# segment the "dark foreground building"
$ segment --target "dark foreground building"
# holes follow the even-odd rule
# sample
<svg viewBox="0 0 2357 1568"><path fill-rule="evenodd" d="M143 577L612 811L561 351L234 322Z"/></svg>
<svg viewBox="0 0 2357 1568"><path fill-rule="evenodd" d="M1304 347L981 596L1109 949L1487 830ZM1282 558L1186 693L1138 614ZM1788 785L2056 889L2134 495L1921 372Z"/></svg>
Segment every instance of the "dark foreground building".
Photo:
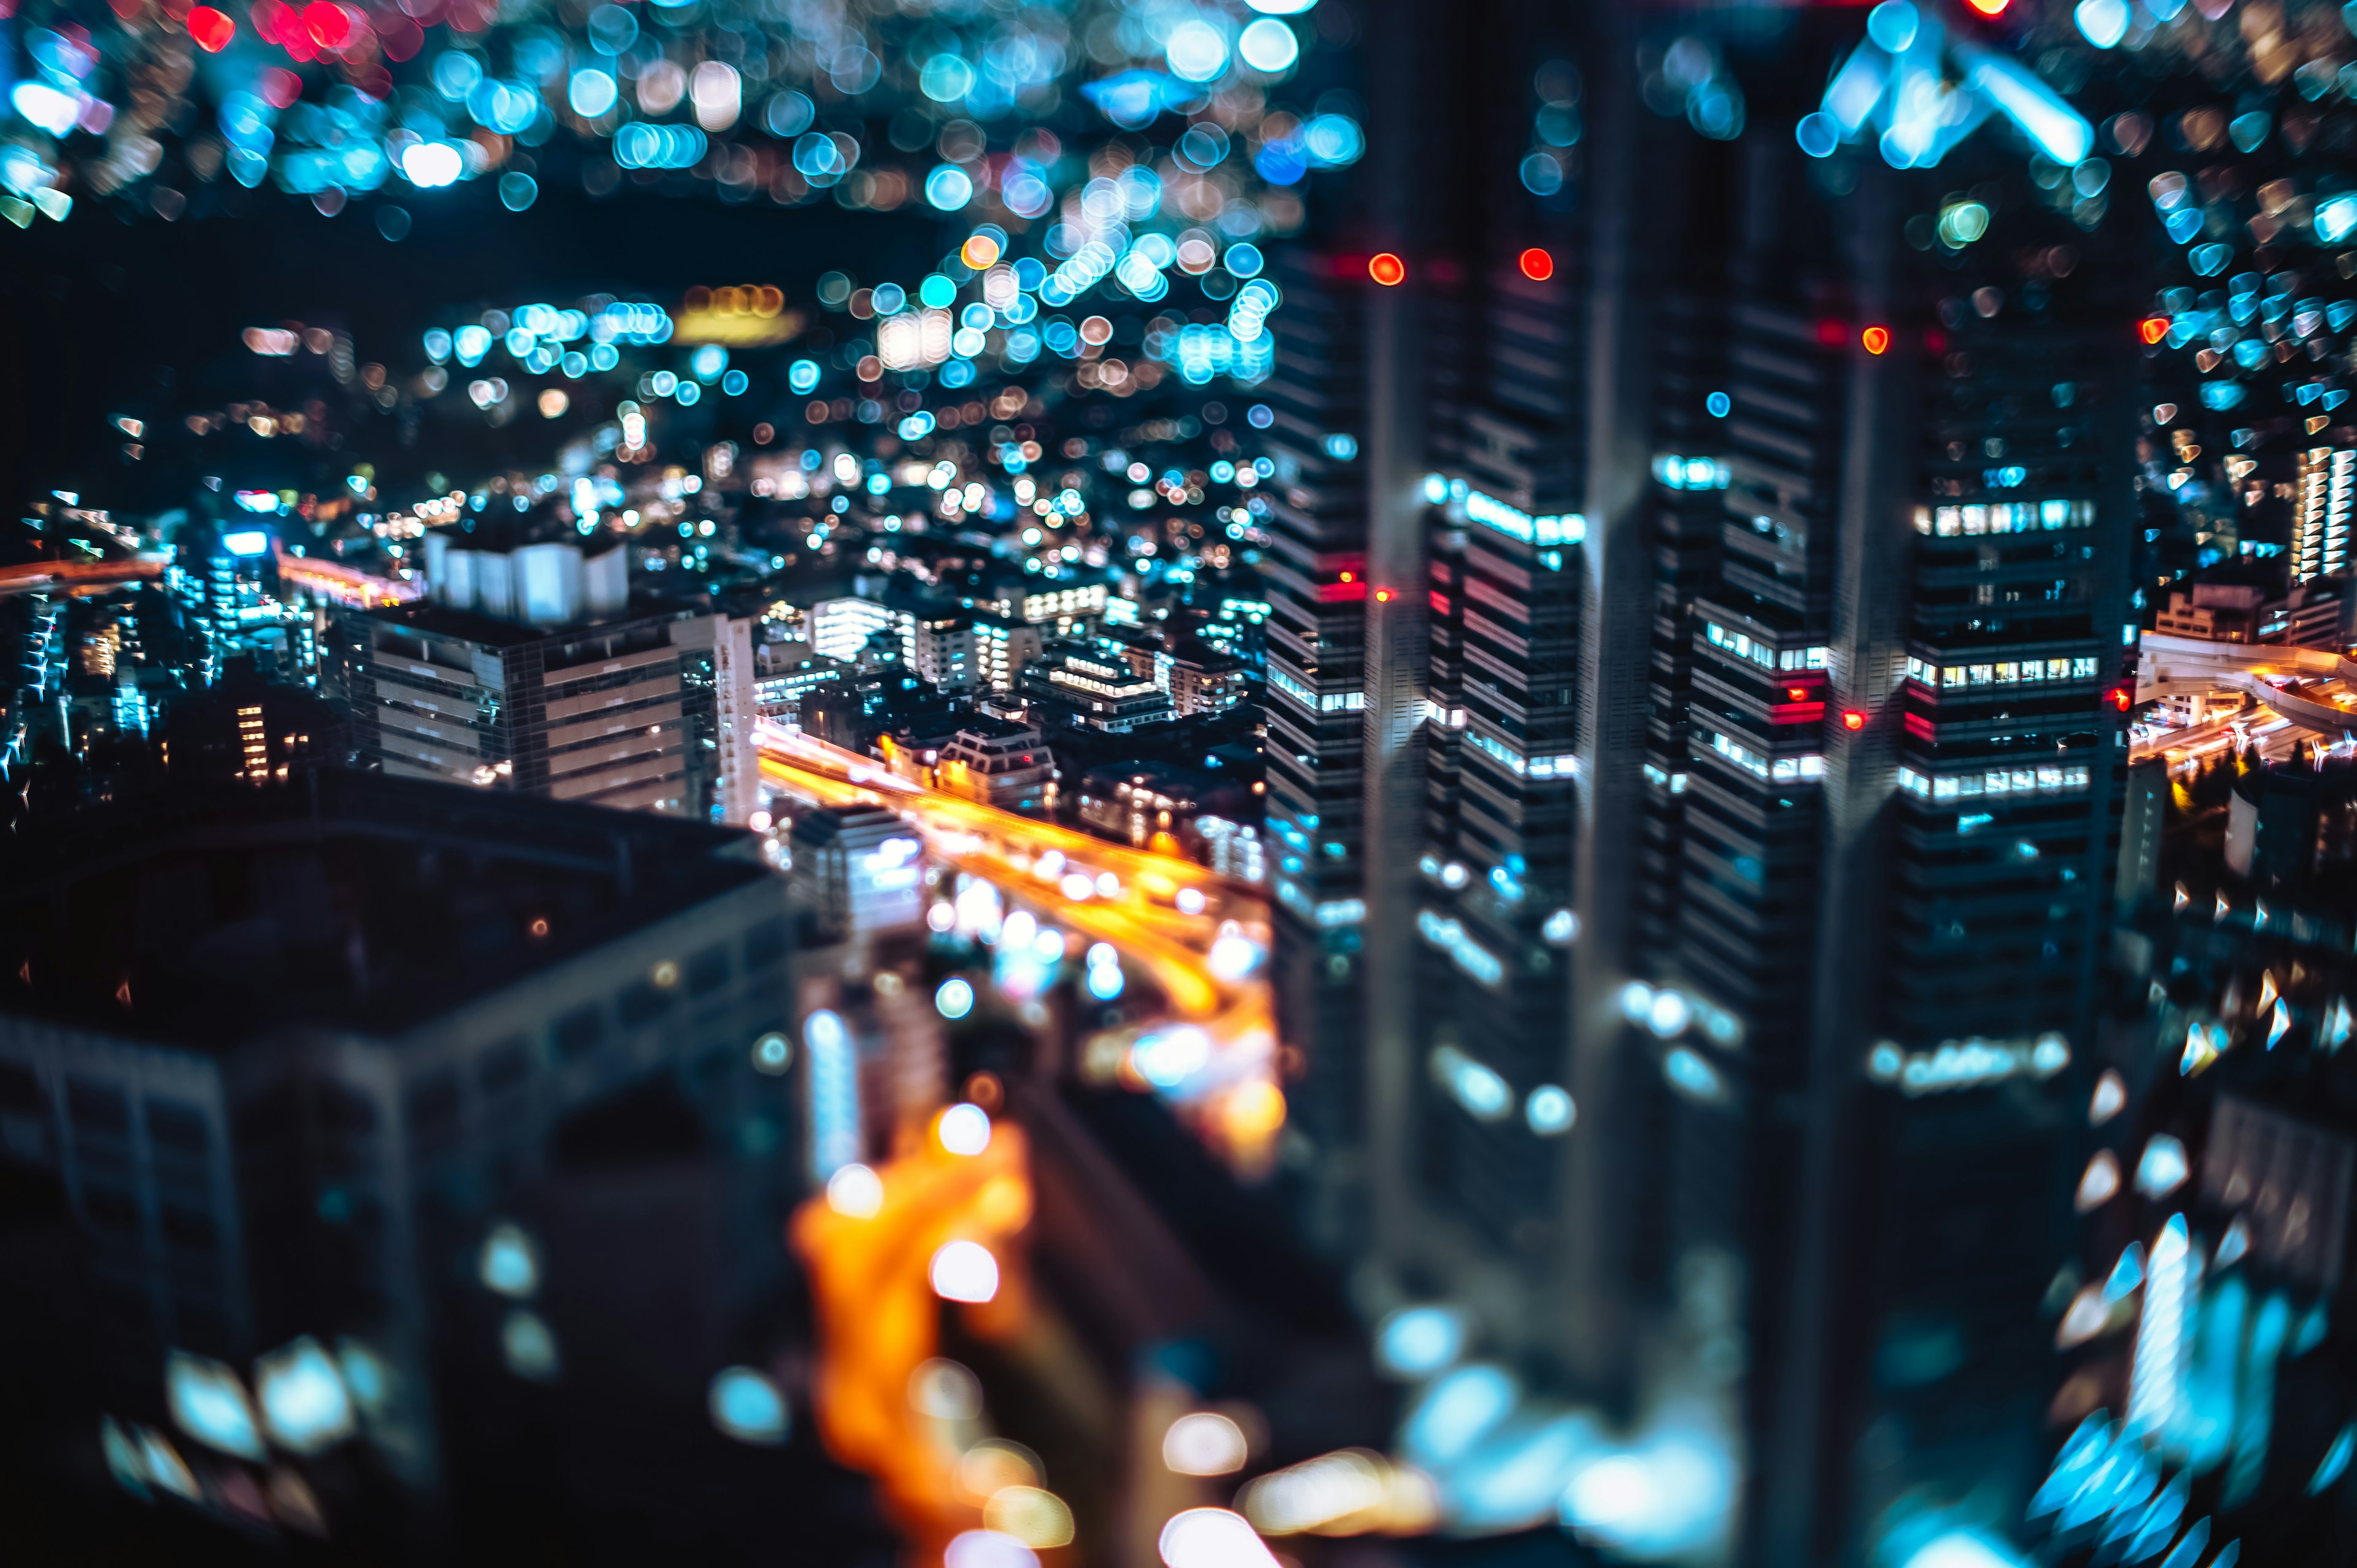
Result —
<svg viewBox="0 0 2357 1568"><path fill-rule="evenodd" d="M71 1233L47 1342L59 1346L42 1446L172 1492L249 1530L323 1533L389 1554L429 1541L456 1510L477 1542L538 1486L594 1493L609 1469L655 1466L650 1441L685 1462L744 1463L705 1422L704 1389L716 1371L766 1348L733 1341L778 1297L785 1262L775 1239L800 1185L783 1067L754 1046L791 1019L787 895L742 835L673 821L351 771L206 789L92 822L16 870L0 919L0 1155L12 1193L47 1195Z"/></svg>

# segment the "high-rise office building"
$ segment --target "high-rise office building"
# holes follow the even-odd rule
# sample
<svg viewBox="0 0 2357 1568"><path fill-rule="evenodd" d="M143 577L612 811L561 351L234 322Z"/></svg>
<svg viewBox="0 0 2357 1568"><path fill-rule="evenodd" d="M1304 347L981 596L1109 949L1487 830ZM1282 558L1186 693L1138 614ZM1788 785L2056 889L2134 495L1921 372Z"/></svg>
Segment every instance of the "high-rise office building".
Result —
<svg viewBox="0 0 2357 1568"><path fill-rule="evenodd" d="M1674 282L1685 207L1712 199L1679 136L1641 117L1614 117L1611 144L1579 133L1635 106L1609 106L1570 61L1598 39L1559 37L1560 22L1504 4L1453 19L1447 38L1394 20L1449 134L1430 150L1411 211L1384 219L1416 260L1396 292L1378 287L1367 303L1367 384L1371 451L1386 459L1410 442L1411 529L1383 523L1394 480L1370 471L1370 580L1380 596L1396 560L1414 560L1415 590L1406 611L1378 597L1368 607L1364 793L1368 996L1394 976L1393 1001L1370 1002L1349 1145L1364 1150L1371 1242L1395 1280L1481 1271L1485 1326L1500 1347L1564 1366L1576 1333L1561 1288L1587 1226L1564 1197L1580 1147L1566 1015L1577 1013L1583 901L1634 902L1633 877L1620 865L1647 832L1637 790L1658 556L1651 521L1652 408L1663 385L1702 406L1703 330L1634 332L1631 318L1659 315ZM1458 97L1442 58L1512 35L1534 60L1526 91ZM1598 160L1637 159L1646 171L1649 231L1604 227ZM1591 175L1577 200L1538 199L1534 181L1567 163ZM1414 747L1403 763L1380 705L1414 693ZM1480 159L1503 136L1531 143L1530 175ZM1612 911L1596 940L1657 958ZM1579 844L1601 840L1601 870L1586 870ZM1405 813L1394 802L1396 772L1414 783ZM1376 822L1409 824L1404 851ZM1599 758L1609 791L1589 789ZM1608 1121L1588 1137L1619 1142Z"/></svg>
<svg viewBox="0 0 2357 1568"><path fill-rule="evenodd" d="M383 772L742 824L759 803L753 736L758 709L749 621L630 599L619 547L586 561L575 545L543 542L505 551L452 546L439 534L428 534L429 597L405 606L334 611L328 687L350 714L355 761Z"/></svg>
<svg viewBox="0 0 2357 1568"><path fill-rule="evenodd" d="M1738 306L1727 392L1731 403L1717 449L1701 456L1664 455L1657 478L1718 503L1720 565L1692 598L1684 754L1662 787L1684 800L1682 853L1676 871L1677 939L1669 972L1760 1032L1749 1049L1760 1061L1788 1057L1805 1031L1813 915L1819 884L1817 813L1828 705L1828 639L1838 521L1846 343L1820 343L1815 323L1796 310L1760 304Z"/></svg>
<svg viewBox="0 0 2357 1568"><path fill-rule="evenodd" d="M2299 450L2295 460L2294 580L2300 581L2341 574L2349 567L2350 531L2352 508L2357 508L2357 449L2316 446Z"/></svg>
<svg viewBox="0 0 2357 1568"><path fill-rule="evenodd" d="M1265 628L1267 823L1275 923L1273 960L1285 1037L1305 1052L1308 1075L1297 1114L1308 1136L1333 1151L1350 1147L1361 1118L1359 937L1365 912L1361 872L1365 609L1368 595L1365 485L1357 461L1363 415L1363 338L1356 320L1364 283L1318 274L1318 264L1303 257L1284 276L1286 307L1271 319L1278 362L1262 393L1275 418L1265 443L1276 470L1265 489L1273 543L1261 569L1270 607ZM1329 1236L1341 1221L1329 1214L1318 1223Z"/></svg>
<svg viewBox="0 0 2357 1568"><path fill-rule="evenodd" d="M1667 971L1663 961L1674 950L1681 908L1688 781L1688 722L1699 628L1695 598L1718 575L1725 513L1719 487L1726 424L1733 407L1727 371L1734 338L1723 295L1689 287L1666 296L1658 332L1663 371L1653 412L1655 434L1654 571L1644 765L1643 847L1632 925L1639 977L1657 983Z"/></svg>
<svg viewBox="0 0 2357 1568"><path fill-rule="evenodd" d="M2037 1445L2037 1311L2067 1219L2075 1065L2089 1049L2126 757L2115 694L2125 652L2133 348L2083 325L2126 319L2083 232L2025 201L2005 249L1910 251L1900 236L1911 176L1874 169L1837 180L1788 143L1722 149L1640 106L1654 89L1599 64L1585 85L1579 217L1523 265L1426 286L1421 336L1388 339L1349 268L1289 280L1269 397L1281 467L1269 660L1270 790L1286 976L1340 980L1286 1023L1311 1055L1297 1122L1311 1139L1366 1155L1377 1217L1365 1244L1398 1302L1456 1294L1490 1351L1633 1432L1682 1395L1727 1464L1724 1543L1736 1562L1863 1561L1910 1487L2025 1484ZM1411 920L1407 1095L1387 1090L1381 979L1314 940L1314 914L1348 887L1369 955L1385 940L1374 717L1358 753L1316 744L1332 666L1305 660L1309 610L1364 587L1348 628L1318 624L1320 652L1360 632L1366 711L1402 642L1381 592L1379 502L1311 510L1340 401L1355 398L1368 444L1405 366L1429 360L1416 453L1433 478L1420 548L1421 818ZM1937 1250L1910 1243L1908 1228L1946 1212L1973 1216L1974 1233ZM1321 526L1332 554L1323 582L1302 571ZM1286 888L1331 861L1332 893ZM1984 173L2003 187L2011 153L1990 152Z"/></svg>
<svg viewBox="0 0 2357 1568"><path fill-rule="evenodd" d="M1446 549L1427 563L1428 641L1447 677L1426 684L1426 752L1447 752L1448 836L1425 838L1417 908L1419 1034L1429 1068L1415 1138L1426 1196L1500 1245L1534 1245L1553 1206L1552 1139L1569 1121L1547 1109L1561 1101L1561 1020L1570 936L1579 645L1580 444L1571 437L1584 417L1581 292L1569 268L1524 262L1503 265L1466 308L1481 330L1462 347L1479 355L1459 414L1458 453L1426 482L1426 499L1439 510Z"/></svg>
<svg viewBox="0 0 2357 1568"><path fill-rule="evenodd" d="M1973 1476L2023 1487L2036 1434L2040 1300L2066 1215L2075 1056L2093 1045L2095 953L2107 908L2124 756L2117 703L2131 507L2118 439L2136 379L2127 356L2075 327L2104 306L2035 273L1972 289L1899 264L1865 234L1845 258L1795 256L1773 295L1736 306L1721 449L1663 460L1663 482L1724 489L1723 559L1696 596L1675 961L1628 1002L1632 1047L1659 1065L1654 1157L1667 1188L1660 1264L1717 1255L1734 1262L1732 1323L1759 1362L1731 1391L1729 1412L1752 1473L1734 1537L1749 1558L1860 1554L1907 1489ZM1910 1231L1931 1214L1973 1217L1949 1246L1910 1246ZM1796 289L1813 270L1837 291Z"/></svg>

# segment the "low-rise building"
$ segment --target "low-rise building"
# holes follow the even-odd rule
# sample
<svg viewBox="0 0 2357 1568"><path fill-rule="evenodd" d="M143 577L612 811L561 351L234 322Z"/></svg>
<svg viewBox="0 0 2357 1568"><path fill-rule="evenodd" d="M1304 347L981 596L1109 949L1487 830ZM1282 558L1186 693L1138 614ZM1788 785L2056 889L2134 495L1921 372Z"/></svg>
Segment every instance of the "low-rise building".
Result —
<svg viewBox="0 0 2357 1568"><path fill-rule="evenodd" d="M757 709L763 717L792 718L799 713L802 698L821 687L850 680L857 672L856 665L813 651L806 642L759 643L754 647L754 692Z"/></svg>
<svg viewBox="0 0 2357 1568"><path fill-rule="evenodd" d="M915 618L908 612L870 598L848 596L818 601L804 615L804 626L814 652L846 662L856 661L872 635L882 632L899 640L904 659L913 660L912 640Z"/></svg>
<svg viewBox="0 0 2357 1568"><path fill-rule="evenodd" d="M156 730L161 763L173 782L238 779L254 783L288 778L291 769L331 759L340 744L342 717L335 705L307 686L265 679L249 655L231 658L221 680L208 689L171 691Z"/></svg>
<svg viewBox="0 0 2357 1568"><path fill-rule="evenodd" d="M995 561L978 577L959 585L958 602L965 607L985 611L1039 628L1050 636L1082 635L1106 611L1109 591L1104 580L1079 581L1066 575L1051 582L1031 574L1017 572L1004 561Z"/></svg>
<svg viewBox="0 0 2357 1568"><path fill-rule="evenodd" d="M968 720L941 751L935 772L937 788L1011 811L1035 811L1052 805L1055 798L1054 760L1038 728L978 714Z"/></svg>
<svg viewBox="0 0 2357 1568"><path fill-rule="evenodd" d="M2352 609L2357 609L2357 597L2352 597L2350 578L2344 575L2306 581L2293 585L2284 597L2271 600L2263 607L2257 641L2346 651L2352 639Z"/></svg>
<svg viewBox="0 0 2357 1568"><path fill-rule="evenodd" d="M2259 640L2258 630L2267 591L2261 585L2243 583L2197 583L2169 594L2168 606L2156 614L2156 629L2163 633L2220 641L2252 642Z"/></svg>
<svg viewBox="0 0 2357 1568"><path fill-rule="evenodd" d="M1127 733L1141 725L1164 722L1175 716L1170 696L1152 680L1135 673L1122 645L1096 639L1060 639L1048 645L1036 662L1024 671L1020 688L1044 715L1074 727L1083 726L1114 734Z"/></svg>
<svg viewBox="0 0 2357 1568"><path fill-rule="evenodd" d="M1092 768L1079 779L1078 813L1082 822L1095 832L1135 846L1184 854L1224 875L1257 883L1265 873L1259 828L1248 820L1257 816L1258 800L1243 783L1203 771L1160 762L1131 761Z"/></svg>
<svg viewBox="0 0 2357 1568"><path fill-rule="evenodd" d="M2296 583L2278 595L2263 585L2242 582L2196 582L2170 592L2167 607L2156 612L2155 630L2164 634L2229 642L2285 644L2293 646L2340 649L2348 646L2352 604L2346 577L2328 577Z"/></svg>
<svg viewBox="0 0 2357 1568"><path fill-rule="evenodd" d="M936 705L910 712L877 737L875 747L895 775L931 788L936 783L936 772L943 753L975 719L974 710L963 705Z"/></svg>
<svg viewBox="0 0 2357 1568"><path fill-rule="evenodd" d="M1032 585L1020 596L1019 617L1028 624L1052 627L1060 634L1082 628L1086 623L1105 613L1108 590L1103 581L1076 584Z"/></svg>
<svg viewBox="0 0 2357 1568"><path fill-rule="evenodd" d="M898 813L873 806L798 811L791 831L791 876L801 904L810 911L821 939L830 941L868 939L881 931L920 925L924 908L922 843L915 831Z"/></svg>
<svg viewBox="0 0 2357 1568"><path fill-rule="evenodd" d="M1039 628L985 611L937 617L918 621L915 626L913 667L921 680L944 692L967 691L1006 692L1014 689L1023 668L1039 656L1042 641Z"/></svg>
<svg viewBox="0 0 2357 1568"><path fill-rule="evenodd" d="M1192 639L1177 650L1157 655L1157 682L1169 695L1175 713L1180 716L1224 713L1237 706L1247 696L1246 666L1243 660Z"/></svg>

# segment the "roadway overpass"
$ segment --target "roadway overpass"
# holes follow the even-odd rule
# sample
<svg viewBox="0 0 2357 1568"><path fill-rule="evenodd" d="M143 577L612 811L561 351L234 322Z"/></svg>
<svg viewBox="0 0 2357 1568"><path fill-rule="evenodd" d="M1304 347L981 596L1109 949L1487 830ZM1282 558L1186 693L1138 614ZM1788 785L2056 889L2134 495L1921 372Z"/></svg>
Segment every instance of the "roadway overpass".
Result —
<svg viewBox="0 0 2357 1568"><path fill-rule="evenodd" d="M37 562L0 567L0 597L46 591L74 594L101 592L132 582L160 578L169 563L169 554L150 553L123 559L69 562Z"/></svg>
<svg viewBox="0 0 2357 1568"><path fill-rule="evenodd" d="M2172 752L2197 754L2250 738L2256 728L2278 735L2293 730L2333 743L2357 734L2357 662L2331 650L2272 644L2234 643L2154 633L2142 639L2135 693L2138 704L2171 696L2213 696L2222 693L2238 693L2261 709L2208 721L2139 742L2133 752L2138 758Z"/></svg>
<svg viewBox="0 0 2357 1568"><path fill-rule="evenodd" d="M976 1526L1009 1530L1000 1499L1035 1487L976 1482L972 1436L921 1408L918 1394L940 1351L942 1301L959 1302L966 1333L1038 1375L1049 1369L1066 1387L1082 1361L1063 1296L1103 1296L1108 1273L1137 1344L1200 1324L1214 1297L1175 1240L1082 1134L1055 1091L1010 1084L1007 1110L976 1143L968 1104L964 1136L950 1137L948 1111L873 1167L846 1167L794 1213L788 1238L807 1266L822 1352L812 1383L813 1414L831 1455L876 1477L887 1513L912 1543L909 1562L958 1561L951 1543ZM755 732L764 776L789 795L831 806L879 807L899 813L925 843L930 858L994 887L1008 926L1018 909L1090 941L1108 942L1163 993L1168 1015L1124 1034L1123 1081L1163 1095L1189 1129L1243 1175L1267 1171L1285 1119L1265 958L1270 936L1265 902L1193 863L1038 821L898 776L876 760L766 719ZM1146 1484L1170 1487L1157 1442L1175 1410L1145 1422ZM1061 1293L1035 1286L1029 1258L1062 1250ZM978 1283L942 1273L953 1248L991 1261ZM1149 1401L1132 1412L1107 1411L1098 1439L1118 1441L1121 1419L1135 1425L1158 1408ZM1033 1226L1034 1197L1062 1195L1053 1223ZM1038 1544L1071 1541L1070 1515Z"/></svg>
<svg viewBox="0 0 2357 1568"><path fill-rule="evenodd" d="M425 591L422 582L382 577L329 559L292 554L281 543L274 546L275 566L283 581L295 583L334 603L365 608L396 605L423 597Z"/></svg>
<svg viewBox="0 0 2357 1568"><path fill-rule="evenodd" d="M878 806L899 812L919 830L934 859L991 885L1005 901L1092 941L1106 942L1156 983L1173 1017L1141 1033L1127 1052L1124 1080L1162 1092L1189 1126L1242 1173L1266 1170L1286 1112L1278 1078L1274 1001L1265 967L1271 936L1266 906L1256 895L1182 857L1133 848L905 779L875 760L771 721L762 721L757 738L765 776L792 793L829 805Z"/></svg>
<svg viewBox="0 0 2357 1568"><path fill-rule="evenodd" d="M36 562L0 567L0 598L35 592L100 593L131 583L161 579L173 556L167 552L146 552L130 557L70 562ZM424 590L419 583L379 576L333 560L294 555L279 545L274 561L281 576L334 602L365 607L400 604L422 596Z"/></svg>

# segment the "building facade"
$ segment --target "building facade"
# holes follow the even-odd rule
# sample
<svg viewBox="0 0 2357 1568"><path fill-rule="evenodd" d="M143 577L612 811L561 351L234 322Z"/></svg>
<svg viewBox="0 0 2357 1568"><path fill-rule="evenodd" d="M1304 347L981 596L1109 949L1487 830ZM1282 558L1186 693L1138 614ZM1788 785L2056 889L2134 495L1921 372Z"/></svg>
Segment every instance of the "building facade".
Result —
<svg viewBox="0 0 2357 1568"><path fill-rule="evenodd" d="M351 760L381 772L742 824L759 805L754 725L760 710L750 620L630 600L619 548L587 562L574 545L543 543L468 550L429 533L430 591L427 598L395 607L335 609L325 687L350 717Z"/></svg>
<svg viewBox="0 0 2357 1568"><path fill-rule="evenodd" d="M684 1105L716 1144L735 1144L757 1122L780 1155L766 1177L707 1190L673 1218L735 1235L708 1285L716 1301L748 1302L776 1283L776 1230L801 1187L784 1081L755 1069L753 1043L792 1024L794 933L783 884L718 830L394 777L330 769L261 785L193 787L62 839L0 918L15 975L0 1010L0 1157L55 1180L87 1245L86 1276L73 1284L109 1360L101 1385L80 1393L111 1413L245 1457L237 1433L171 1405L189 1368L243 1369L324 1345L334 1399L303 1408L345 1413L296 1430L257 1387L275 1435L306 1454L360 1441L411 1496L436 1492L471 1382L443 1380L440 1354L541 1377L517 1344L563 1354L563 1314L481 1262L524 1189L546 1187L622 1101L651 1096Z"/></svg>

